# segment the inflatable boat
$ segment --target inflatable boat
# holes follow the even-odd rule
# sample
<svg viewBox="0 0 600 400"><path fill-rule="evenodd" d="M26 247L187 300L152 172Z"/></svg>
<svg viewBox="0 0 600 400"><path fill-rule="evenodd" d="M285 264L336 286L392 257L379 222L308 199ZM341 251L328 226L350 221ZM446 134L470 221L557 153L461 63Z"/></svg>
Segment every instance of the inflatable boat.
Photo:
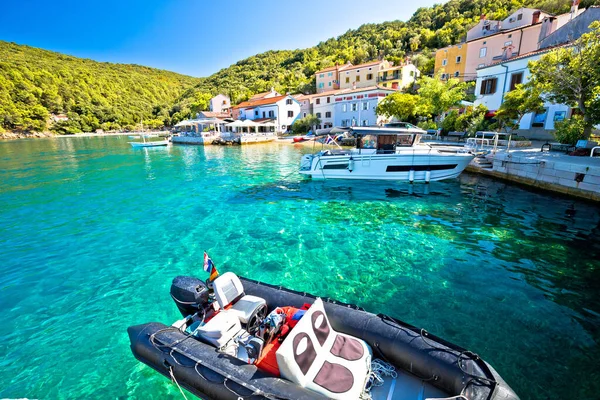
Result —
<svg viewBox="0 0 600 400"><path fill-rule="evenodd" d="M171 295L183 318L169 326L156 322L128 327L132 353L136 358L202 399L319 399L430 400L451 399L474 400L515 400L519 398L493 368L476 354L420 329L383 314L372 314L357 306L243 278L228 271L210 283L191 277L175 277L171 287Z"/></svg>

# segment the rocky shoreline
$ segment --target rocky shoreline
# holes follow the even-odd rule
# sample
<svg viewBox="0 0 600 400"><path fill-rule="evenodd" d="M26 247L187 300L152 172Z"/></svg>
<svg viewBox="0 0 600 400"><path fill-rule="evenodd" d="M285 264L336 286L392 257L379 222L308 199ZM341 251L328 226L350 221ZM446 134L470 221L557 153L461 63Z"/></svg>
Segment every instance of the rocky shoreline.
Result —
<svg viewBox="0 0 600 400"><path fill-rule="evenodd" d="M10 140L15 139L41 138L54 137L57 136L50 132L0 132L0 139Z"/></svg>

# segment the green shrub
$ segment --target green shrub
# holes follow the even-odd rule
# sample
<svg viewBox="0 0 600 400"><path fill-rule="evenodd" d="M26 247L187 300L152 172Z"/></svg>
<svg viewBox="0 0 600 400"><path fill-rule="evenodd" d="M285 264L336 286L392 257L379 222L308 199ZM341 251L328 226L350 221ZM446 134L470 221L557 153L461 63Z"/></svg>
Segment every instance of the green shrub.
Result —
<svg viewBox="0 0 600 400"><path fill-rule="evenodd" d="M455 128L456 122L458 118L458 112L455 110L453 110L448 113L444 119L441 124L442 130L442 134L446 135L447 134L452 131L455 131Z"/></svg>
<svg viewBox="0 0 600 400"><path fill-rule="evenodd" d="M570 119L555 123L556 130L554 133L554 135L559 142L563 144L575 145L577 141L584 138L584 122L582 116L574 116L570 118Z"/></svg>
<svg viewBox="0 0 600 400"><path fill-rule="evenodd" d="M438 127L436 123L432 120L427 120L423 121L420 121L417 125L418 127L422 129L427 130L431 129L434 130L438 129Z"/></svg>

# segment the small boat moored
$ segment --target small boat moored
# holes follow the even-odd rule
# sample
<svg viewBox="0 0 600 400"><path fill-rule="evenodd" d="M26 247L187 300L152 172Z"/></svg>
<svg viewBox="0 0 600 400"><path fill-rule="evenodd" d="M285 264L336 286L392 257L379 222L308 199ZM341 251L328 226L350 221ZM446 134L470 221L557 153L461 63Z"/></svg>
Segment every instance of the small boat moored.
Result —
<svg viewBox="0 0 600 400"><path fill-rule="evenodd" d="M204 399L302 399L443 400L519 400L517 396L496 371L476 354L389 316L372 314L359 307L243 278L228 272L207 283L192 277L175 277L171 287L171 295L183 318L169 326L159 323L148 323L128 328L132 352L137 359Z"/></svg>
<svg viewBox="0 0 600 400"><path fill-rule="evenodd" d="M475 156L469 153L448 153L442 152L426 144L420 144L421 135L426 131L412 127L368 127L334 128L348 133L356 137L356 148L348 150L325 150L315 154L307 154L302 157L299 172L315 179L356 179L389 180L416 182L426 182L435 181L458 177Z"/></svg>

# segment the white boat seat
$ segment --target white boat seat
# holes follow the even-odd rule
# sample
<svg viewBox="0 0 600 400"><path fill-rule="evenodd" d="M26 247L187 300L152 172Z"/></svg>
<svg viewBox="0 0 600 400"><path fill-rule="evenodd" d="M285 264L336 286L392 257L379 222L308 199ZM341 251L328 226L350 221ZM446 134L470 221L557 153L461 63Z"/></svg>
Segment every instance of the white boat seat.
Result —
<svg viewBox="0 0 600 400"><path fill-rule="evenodd" d="M332 399L358 399L365 387L370 371L372 353L370 347L362 340L333 330L326 315L322 300L317 298L313 304L288 335L276 353L277 361L281 376L301 386L326 396Z"/></svg>
<svg viewBox="0 0 600 400"><path fill-rule="evenodd" d="M239 333L242 329L240 322L236 315L235 315L226 311L224 312L220 312L211 319L205 324L197 328L196 333L199 336L207 342L218 348L222 348L226 344Z"/></svg>
<svg viewBox="0 0 600 400"><path fill-rule="evenodd" d="M266 305L266 301L260 297L244 294L244 290L240 279L233 272L226 272L214 280L213 285L216 299L221 310L227 310L236 315L242 323L246 324L254 312L261 307Z"/></svg>

